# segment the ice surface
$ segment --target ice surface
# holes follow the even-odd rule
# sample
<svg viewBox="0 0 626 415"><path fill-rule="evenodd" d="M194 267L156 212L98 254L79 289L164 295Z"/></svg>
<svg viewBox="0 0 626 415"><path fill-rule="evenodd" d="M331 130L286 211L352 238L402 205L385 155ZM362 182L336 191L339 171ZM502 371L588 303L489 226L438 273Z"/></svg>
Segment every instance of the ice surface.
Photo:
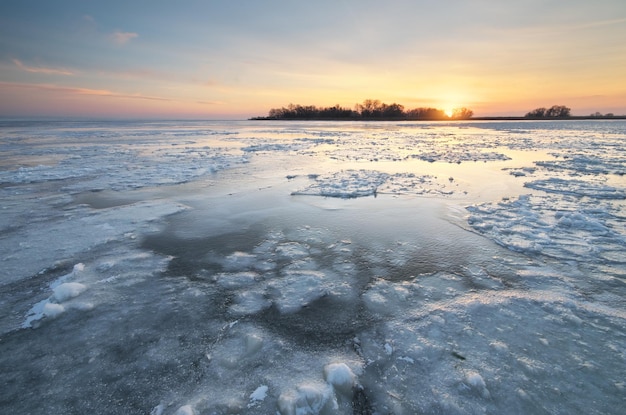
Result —
<svg viewBox="0 0 626 415"><path fill-rule="evenodd" d="M625 174L626 124L622 121L568 122L474 122L468 123L198 122L0 123L0 240L2 267L0 271L0 409L6 413L193 414L383 414L551 413L620 414L624 405L626 362L626 189Z"/></svg>
<svg viewBox="0 0 626 415"><path fill-rule="evenodd" d="M291 193L295 195L317 195L325 197L350 198L373 196L380 194L423 194L432 193L441 195L452 193L436 182L436 177L426 175L418 176L412 173L397 173L392 175L378 171L356 170L347 170L328 176L312 176L314 183L304 189Z"/></svg>
<svg viewBox="0 0 626 415"><path fill-rule="evenodd" d="M595 181L590 181L553 178L533 181L524 184L526 187L538 190L542 190L549 193L557 193L567 195L579 196L580 197L585 196L597 199L626 199L626 190L620 189L610 186L604 185Z"/></svg>
<svg viewBox="0 0 626 415"><path fill-rule="evenodd" d="M194 411L192 406L190 405L183 405L185 406L181 406L175 413L175 415L195 415L195 411Z"/></svg>
<svg viewBox="0 0 626 415"><path fill-rule="evenodd" d="M361 171L347 171L335 174L326 178L318 176L314 179L316 183L308 188L301 191L295 192L292 194L301 195L312 194L329 197L351 198L358 197L376 195L378 187L387 181L388 175L382 172L359 170Z"/></svg>
<svg viewBox="0 0 626 415"><path fill-rule="evenodd" d="M249 408L255 406L261 402L264 401L267 396L268 390L269 389L267 385L262 385L255 389L250 396L250 402L248 405Z"/></svg>
<svg viewBox="0 0 626 415"><path fill-rule="evenodd" d="M65 307L61 304L51 303L47 302L43 305L43 309L41 314L41 318L46 317L50 318L54 318L56 317L65 311Z"/></svg>
<svg viewBox="0 0 626 415"><path fill-rule="evenodd" d="M25 166L0 171L0 182L13 185L64 181L64 189L71 192L87 191L95 189L106 189L123 190L150 186L182 183L248 161L239 154L231 154L223 149L217 149L212 146L198 146L192 141L183 146L170 144L173 137L162 130L155 130L148 127L140 132L119 132L91 130L83 130L75 136L71 130L56 130L56 137L63 139L65 145L61 148L54 142L31 135L28 148L18 147L16 156L22 156L22 151L27 151L28 157L56 155L59 162L52 164ZM207 131L198 135L212 134Z"/></svg>
<svg viewBox="0 0 626 415"><path fill-rule="evenodd" d="M59 302L63 302L71 298L75 297L79 295L87 289L87 287L80 283L72 282L74 283L64 283L58 286L53 289L54 293L52 297L55 301Z"/></svg>
<svg viewBox="0 0 626 415"><path fill-rule="evenodd" d="M605 154L595 154L595 151L589 151L589 154L565 154L557 153L561 158L556 160L548 161L540 161L536 163L539 166L547 169L551 171L559 171L568 172L573 175L586 174L614 174L622 176L626 173L626 162L623 157L609 156Z"/></svg>
<svg viewBox="0 0 626 415"><path fill-rule="evenodd" d="M32 327L38 320L54 318L66 311L66 306L79 309L88 309L93 306L89 303L78 303L64 304L69 300L80 295L87 289L86 285L76 282L64 282L69 279L76 278L84 272L85 267L83 263L75 264L72 272L61 277L51 283L50 286L53 292L50 297L35 304L27 314L26 319L22 324L22 328Z"/></svg>
<svg viewBox="0 0 626 415"><path fill-rule="evenodd" d="M327 287L329 278L323 273L316 271L290 271L282 278L272 282L268 288L270 292L274 292L275 303L280 312L287 313L292 313L297 311L314 301L331 293Z"/></svg>
<svg viewBox="0 0 626 415"><path fill-rule="evenodd" d="M338 392L348 396L352 394L353 389L356 385L356 376L348 366L344 363L334 363L327 365L324 369L324 376L326 381Z"/></svg>
<svg viewBox="0 0 626 415"><path fill-rule="evenodd" d="M626 259L616 257L613 253L623 250L626 243L626 232L623 225L624 217L619 205L604 201L603 194L595 199L583 200L540 196L522 195L516 200L468 207L471 214L469 222L472 227L482 233L488 235L498 243L512 250L529 254L540 254L568 260L578 261L592 267L614 263L624 264Z"/></svg>

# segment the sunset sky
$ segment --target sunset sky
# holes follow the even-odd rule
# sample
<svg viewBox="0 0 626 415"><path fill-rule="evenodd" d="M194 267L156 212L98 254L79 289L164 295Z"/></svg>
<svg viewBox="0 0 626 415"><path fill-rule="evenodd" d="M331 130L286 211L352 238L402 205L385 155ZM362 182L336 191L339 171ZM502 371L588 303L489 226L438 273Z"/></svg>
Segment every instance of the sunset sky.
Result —
<svg viewBox="0 0 626 415"><path fill-rule="evenodd" d="M275 0L169 1L5 0L0 3L0 117L45 117L245 119L291 103L326 106L337 104L348 107L370 98L411 108L429 106L444 109L461 106L472 108L476 116L521 115L539 106L567 105L574 115L588 115L593 112L626 114L626 0L477 0L423 1Z"/></svg>

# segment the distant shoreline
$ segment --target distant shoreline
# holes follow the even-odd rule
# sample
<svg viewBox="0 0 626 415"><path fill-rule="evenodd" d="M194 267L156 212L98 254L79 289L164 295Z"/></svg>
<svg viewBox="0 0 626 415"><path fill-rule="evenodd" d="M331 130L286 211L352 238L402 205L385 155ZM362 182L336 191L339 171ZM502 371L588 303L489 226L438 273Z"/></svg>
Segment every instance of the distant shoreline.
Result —
<svg viewBox="0 0 626 415"><path fill-rule="evenodd" d="M470 121L474 120L479 121L497 121L501 120L508 121L518 121L522 120L533 121L558 121L581 120L626 120L626 115L621 115L619 116L578 116L560 117L550 118L546 117L542 118L536 117L526 117L522 116L518 117L509 116L497 117L473 117L463 121Z"/></svg>
<svg viewBox="0 0 626 415"><path fill-rule="evenodd" d="M563 121L586 120L626 120L626 115L618 116L576 116L548 118L529 117L521 116L498 116L474 117L463 119L403 119L399 118L381 119L364 119L354 118L350 119L342 118L331 119L327 118L293 118L257 117L248 118L248 121L284 121L288 122L293 121L338 121L376 122L380 121L387 122L398 122L402 121L407 122L460 122L483 121Z"/></svg>

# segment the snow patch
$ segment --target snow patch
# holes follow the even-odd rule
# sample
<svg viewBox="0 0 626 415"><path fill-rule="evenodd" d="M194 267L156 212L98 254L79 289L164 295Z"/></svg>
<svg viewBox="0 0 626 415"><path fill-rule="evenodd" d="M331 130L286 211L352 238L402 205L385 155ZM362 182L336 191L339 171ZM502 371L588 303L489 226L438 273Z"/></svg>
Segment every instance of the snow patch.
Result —
<svg viewBox="0 0 626 415"><path fill-rule="evenodd" d="M86 285L79 283L73 282L71 283L63 283L53 288L54 293L51 299L59 303L66 301L79 295L87 289Z"/></svg>
<svg viewBox="0 0 626 415"><path fill-rule="evenodd" d="M85 267L83 263L79 263L73 266L72 272L63 276L52 282L49 286L53 292L51 296L35 304L28 312L25 320L20 327L25 328L34 328L39 320L50 319L56 318L70 308L82 310L88 310L92 308L92 305L88 303L77 303L67 304L68 301L78 296L87 290L87 286L83 284L75 282L64 282L70 278L74 278L78 275L84 273Z"/></svg>
<svg viewBox="0 0 626 415"><path fill-rule="evenodd" d="M269 388L267 385L262 385L255 389L251 394L249 398L250 401L247 406L250 408L254 407L258 405L266 399Z"/></svg>
<svg viewBox="0 0 626 415"><path fill-rule="evenodd" d="M324 367L324 379L338 392L350 397L356 384L356 376L348 366L344 362L332 363Z"/></svg>
<svg viewBox="0 0 626 415"><path fill-rule="evenodd" d="M466 374L465 381L472 389L479 393L482 397L486 399L490 397L490 395L485 382L482 376L478 373L474 371L471 371Z"/></svg>

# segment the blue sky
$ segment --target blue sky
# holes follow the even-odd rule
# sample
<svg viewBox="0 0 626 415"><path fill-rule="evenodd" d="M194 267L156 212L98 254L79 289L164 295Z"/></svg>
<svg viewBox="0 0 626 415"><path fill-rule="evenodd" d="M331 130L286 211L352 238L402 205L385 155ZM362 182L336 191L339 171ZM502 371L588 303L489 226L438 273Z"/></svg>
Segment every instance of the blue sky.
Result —
<svg viewBox="0 0 626 415"><path fill-rule="evenodd" d="M570 106L574 114L585 115L595 111L626 114L626 2L620 0L578 1L553 0L504 2L483 0L421 1L183 1L20 1L3 1L0 5L0 116L153 117L188 118L247 118L290 103L351 106L368 98L400 103L407 107L430 106L444 109L463 105L473 109L477 115L522 115L533 108L558 104Z"/></svg>

